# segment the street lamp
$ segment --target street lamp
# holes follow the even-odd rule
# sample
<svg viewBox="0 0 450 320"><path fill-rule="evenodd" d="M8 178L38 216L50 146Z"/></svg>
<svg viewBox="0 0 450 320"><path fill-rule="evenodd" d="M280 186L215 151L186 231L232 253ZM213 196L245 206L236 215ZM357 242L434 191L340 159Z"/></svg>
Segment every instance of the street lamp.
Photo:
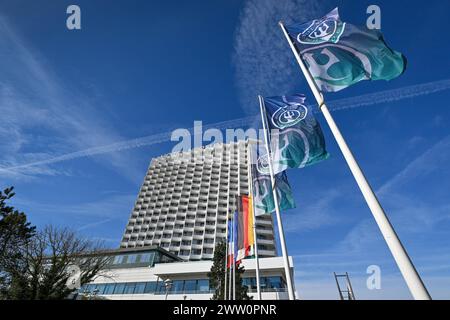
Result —
<svg viewBox="0 0 450 320"><path fill-rule="evenodd" d="M167 297L170 289L171 289L173 281L168 278L169 279L164 280L164 283L166 290L165 300L167 300Z"/></svg>

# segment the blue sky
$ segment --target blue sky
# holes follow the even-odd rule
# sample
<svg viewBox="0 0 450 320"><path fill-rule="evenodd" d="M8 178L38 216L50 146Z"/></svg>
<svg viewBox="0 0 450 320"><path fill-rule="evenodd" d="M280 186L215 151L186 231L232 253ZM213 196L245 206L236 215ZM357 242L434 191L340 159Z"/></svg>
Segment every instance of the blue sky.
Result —
<svg viewBox="0 0 450 320"><path fill-rule="evenodd" d="M167 140L167 133L176 128L191 128L195 119L210 124L247 117L258 113L257 94L270 95L306 93L311 104L313 99L277 26L277 21L300 21L321 16L338 5L342 20L356 24L365 24L368 1L297 1L293 0L203 1L29 1L15 0L0 2L0 120L0 189L14 184L17 194L13 203L26 212L33 223L40 226L50 223L74 228L86 236L102 239L108 246L117 247L144 175L151 158L170 151L174 143ZM362 82L343 91L326 95L336 120L433 297L450 299L450 168L450 138L448 102L450 98L449 54L450 46L443 31L450 28L447 16L450 6L441 1L414 2L406 6L390 1L378 1L381 11L381 27L388 44L408 57L408 66L404 75L392 81ZM337 299L337 293L332 272L350 272L357 299L411 299L401 276L322 116L317 114L326 138L330 159L315 166L288 172L298 207L283 214L289 253L294 257L296 286L302 298ZM78 3L82 12L82 31L68 31L65 26L67 5ZM366 285L366 268L373 264L381 266L382 290L367 290ZM364 104L360 95L374 94Z"/></svg>

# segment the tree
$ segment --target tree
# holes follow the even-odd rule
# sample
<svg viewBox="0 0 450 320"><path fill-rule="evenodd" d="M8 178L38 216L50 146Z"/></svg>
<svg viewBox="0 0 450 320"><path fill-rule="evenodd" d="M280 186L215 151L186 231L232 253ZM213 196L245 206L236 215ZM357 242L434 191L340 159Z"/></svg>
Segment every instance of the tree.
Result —
<svg viewBox="0 0 450 320"><path fill-rule="evenodd" d="M89 282L103 270L108 261L108 257L101 253L102 248L101 244L81 237L69 229L48 226L37 232L35 227L28 222L25 214L6 204L14 195L13 187L0 191L0 299L64 299L76 291L79 286ZM67 280L73 280L73 285ZM71 274L74 270L77 274Z"/></svg>
<svg viewBox="0 0 450 320"><path fill-rule="evenodd" d="M19 266L23 260L23 250L30 240L35 234L35 227L30 225L32 224L27 221L27 217L24 213L17 210L13 207L6 204L7 200L10 200L15 194L13 191L13 186L2 191L0 189L0 297L5 297L5 291L11 286L12 276L8 269L8 266L13 265Z"/></svg>
<svg viewBox="0 0 450 320"><path fill-rule="evenodd" d="M47 226L32 238L25 247L22 255L25 259L14 265L10 265L8 270L12 276L11 284L7 294L7 299L35 299L39 300L46 299L64 299L77 290L80 286L89 282L101 272L108 262L107 256L101 254L101 244L82 238L68 228L56 228L52 226ZM74 268L80 273L74 277L70 271ZM71 279L76 280L73 286L68 285Z"/></svg>
<svg viewBox="0 0 450 320"><path fill-rule="evenodd" d="M214 300L224 300L224 293L225 287L224 283L225 271L225 266L226 242L221 242L216 245L214 253L213 264L209 273L208 274L211 289L212 288L216 288L212 298ZM248 288L242 284L242 276L245 271L244 267L240 265L236 267L235 282L236 292L235 294L236 300L248 300L253 298L247 294Z"/></svg>

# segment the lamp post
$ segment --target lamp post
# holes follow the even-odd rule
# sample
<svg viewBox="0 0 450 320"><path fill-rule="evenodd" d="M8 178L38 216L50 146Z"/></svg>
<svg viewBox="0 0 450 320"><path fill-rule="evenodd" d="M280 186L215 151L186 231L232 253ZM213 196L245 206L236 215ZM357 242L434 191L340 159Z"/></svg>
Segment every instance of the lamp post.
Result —
<svg viewBox="0 0 450 320"><path fill-rule="evenodd" d="M170 288L171 290L172 284L172 280L168 278L169 279L164 280L164 283L166 290L165 300L167 300L167 298Z"/></svg>

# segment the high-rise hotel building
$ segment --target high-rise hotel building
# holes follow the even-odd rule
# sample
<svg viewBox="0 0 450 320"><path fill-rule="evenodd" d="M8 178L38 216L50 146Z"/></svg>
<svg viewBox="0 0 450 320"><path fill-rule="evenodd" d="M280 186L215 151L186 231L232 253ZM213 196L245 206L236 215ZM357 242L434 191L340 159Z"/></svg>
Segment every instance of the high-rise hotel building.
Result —
<svg viewBox="0 0 450 320"><path fill-rule="evenodd" d="M228 144L218 144L182 153L174 153L154 158L151 162L124 233L119 249L106 251L102 254L108 257L108 263L95 279L78 290L75 297L89 299L95 296L113 300L165 300L206 300L211 299L216 289L209 282L208 273L211 268L215 244L225 239L227 212L232 213L236 210L235 199L238 194L246 194L248 190L247 146L246 141ZM259 258L259 269L262 299L288 299L282 256L276 256L272 216L268 215L256 219L256 229ZM241 262L245 269L241 283L248 288L248 293L256 299L256 259L245 259ZM293 277L294 270L293 259L289 257L290 269Z"/></svg>
<svg viewBox="0 0 450 320"><path fill-rule="evenodd" d="M151 246L158 246L186 261L209 260L213 258L215 245L226 238L226 222L227 212L232 214L236 209L235 199L238 194L248 194L249 182L247 142L242 141L228 144L217 144L181 153L172 153L152 159L122 239L120 248L135 248ZM273 223L271 215L256 218L256 231L258 246L259 257L276 257L276 249L273 228Z"/></svg>

